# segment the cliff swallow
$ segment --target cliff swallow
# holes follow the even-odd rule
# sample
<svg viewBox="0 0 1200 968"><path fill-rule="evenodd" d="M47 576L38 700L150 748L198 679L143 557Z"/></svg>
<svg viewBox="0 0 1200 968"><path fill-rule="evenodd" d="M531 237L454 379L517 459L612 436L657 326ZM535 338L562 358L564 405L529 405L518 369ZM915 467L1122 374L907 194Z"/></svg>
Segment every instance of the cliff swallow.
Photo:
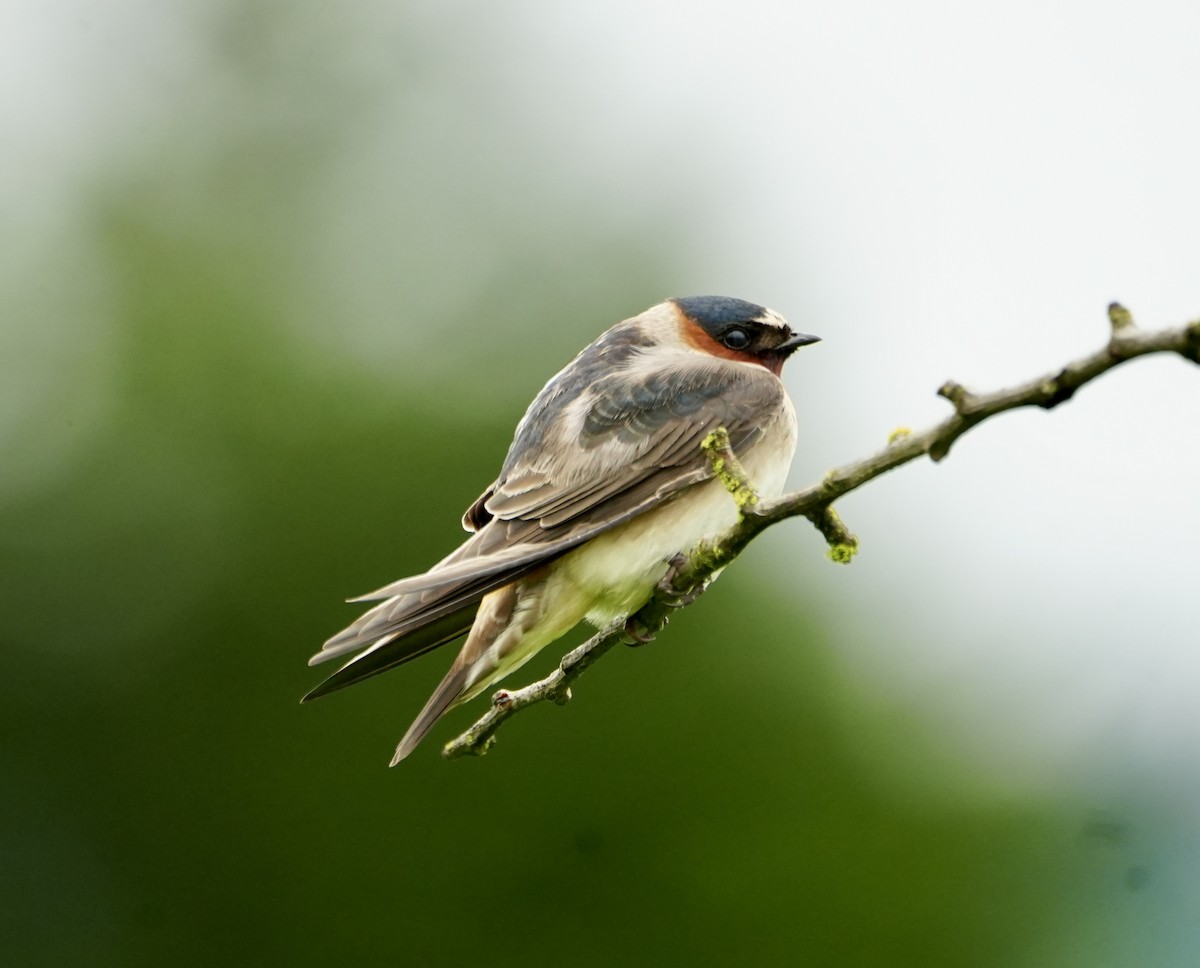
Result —
<svg viewBox="0 0 1200 968"><path fill-rule="evenodd" d="M721 425L761 496L780 495L796 447L796 417L779 375L792 352L819 339L795 332L775 311L733 297L697 296L670 299L608 329L547 383L522 417L498 477L468 509L461 520L471 537L426 573L395 582L354 601L383 601L327 641L309 665L359 652L303 698L311 700L392 668L467 634L459 655L397 747L392 766L410 754L444 712L480 694L585 619L599 627L634 612L649 600L673 557L722 532L738 520L737 506L712 471L700 444Z"/></svg>

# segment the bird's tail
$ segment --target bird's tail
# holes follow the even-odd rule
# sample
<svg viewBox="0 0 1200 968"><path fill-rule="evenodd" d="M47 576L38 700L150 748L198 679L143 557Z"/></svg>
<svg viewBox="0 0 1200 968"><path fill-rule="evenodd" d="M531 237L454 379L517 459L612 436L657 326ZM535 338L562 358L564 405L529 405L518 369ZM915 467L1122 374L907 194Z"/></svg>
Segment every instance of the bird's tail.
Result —
<svg viewBox="0 0 1200 968"><path fill-rule="evenodd" d="M439 719L464 695L469 669L456 662L448 672L402 738L388 766L394 767L409 755L420 743Z"/></svg>
<svg viewBox="0 0 1200 968"><path fill-rule="evenodd" d="M509 628L520 594L520 582L496 590L483 598L465 643L450 669L401 740L390 764L394 766L411 753L442 715L455 705L477 695L493 678L500 663L491 646Z"/></svg>

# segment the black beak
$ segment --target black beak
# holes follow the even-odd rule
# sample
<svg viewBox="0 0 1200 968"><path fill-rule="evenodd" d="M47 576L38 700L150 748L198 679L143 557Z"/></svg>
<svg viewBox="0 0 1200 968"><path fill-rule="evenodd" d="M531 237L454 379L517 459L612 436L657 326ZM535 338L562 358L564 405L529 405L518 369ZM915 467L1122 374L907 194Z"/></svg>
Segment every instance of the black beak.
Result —
<svg viewBox="0 0 1200 968"><path fill-rule="evenodd" d="M821 341L821 337L812 335L796 333L792 333L789 339L773 348L772 352L784 356L789 355L801 347Z"/></svg>

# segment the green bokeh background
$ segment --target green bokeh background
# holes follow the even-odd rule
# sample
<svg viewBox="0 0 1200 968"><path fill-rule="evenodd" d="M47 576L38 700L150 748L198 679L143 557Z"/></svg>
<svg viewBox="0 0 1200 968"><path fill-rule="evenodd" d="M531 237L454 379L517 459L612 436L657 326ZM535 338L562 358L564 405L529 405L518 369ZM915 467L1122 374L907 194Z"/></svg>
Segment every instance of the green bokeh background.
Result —
<svg viewBox="0 0 1200 968"><path fill-rule="evenodd" d="M353 34L275 4L248 11L230 5L197 30L211 64L194 85L164 94L176 108L81 178L66 243L27 252L0 297L21 410L6 438L0 511L0 611L2 760L0 926L7 965L798 964L920 966L1083 964L1105 943L1109 907L1139 887L1120 842L1120 825L1093 821L1079 803L940 799L921 729L866 707L829 664L830 616L797 593L807 568L831 567L812 552L786 577L763 570L796 535L769 535L652 646L613 654L586 677L570 707L537 709L510 723L487 759L443 763L436 746L471 716L461 712L400 770L385 769L391 748L451 658L443 653L309 707L297 700L320 676L304 664L323 638L356 614L339 599L429 566L459 540L457 517L493 475L524 405L548 375L610 323L671 293L690 225L684 210L619 211L596 183L536 173L536 139L487 103L449 54L456 42L398 18L385 74L405 109L384 111ZM384 127L397 166L356 195L356 137ZM876 781L860 750L873 744L901 755L911 788ZM379 349L360 320L375 311Z"/></svg>

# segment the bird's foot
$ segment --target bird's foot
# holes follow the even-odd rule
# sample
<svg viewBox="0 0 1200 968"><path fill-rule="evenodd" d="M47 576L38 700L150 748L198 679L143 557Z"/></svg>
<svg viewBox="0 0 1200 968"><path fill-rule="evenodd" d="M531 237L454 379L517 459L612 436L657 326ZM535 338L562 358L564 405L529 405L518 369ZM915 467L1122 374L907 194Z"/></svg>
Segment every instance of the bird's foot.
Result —
<svg viewBox="0 0 1200 968"><path fill-rule="evenodd" d="M677 554L669 560L666 573L656 586L655 597L661 602L671 608L681 608L691 604L706 590L711 580L707 579L681 592L675 583L690 561L684 554ZM625 622L626 644L632 647L640 646L652 641L657 633L667 622L665 617L652 629L635 614L628 617Z"/></svg>
<svg viewBox="0 0 1200 968"><path fill-rule="evenodd" d="M635 614L628 617L625 623L625 633L627 637L625 644L630 647L639 647L653 641L657 631L648 627Z"/></svg>
<svg viewBox="0 0 1200 968"><path fill-rule="evenodd" d="M675 554L668 563L668 570L657 586L657 595L659 599L672 608L681 608L692 604L702 595L711 581L706 579L682 593L675 584L684 567L688 564L688 558L682 554Z"/></svg>

